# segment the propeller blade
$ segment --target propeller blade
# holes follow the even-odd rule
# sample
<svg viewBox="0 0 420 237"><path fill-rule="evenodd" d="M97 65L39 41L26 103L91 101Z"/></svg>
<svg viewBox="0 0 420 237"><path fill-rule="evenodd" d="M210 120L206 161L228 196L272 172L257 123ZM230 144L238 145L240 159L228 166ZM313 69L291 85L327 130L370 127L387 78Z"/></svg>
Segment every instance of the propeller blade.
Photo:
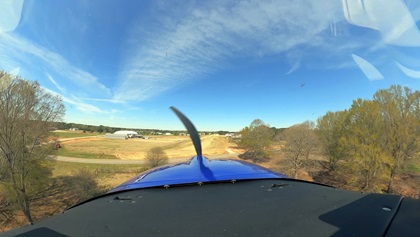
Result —
<svg viewBox="0 0 420 237"><path fill-rule="evenodd" d="M198 133L196 129L190 120L183 114L177 109L173 106L170 107L170 108L178 117L182 122L186 128L189 134L195 148L197 156L202 156L202 151L200 138Z"/></svg>

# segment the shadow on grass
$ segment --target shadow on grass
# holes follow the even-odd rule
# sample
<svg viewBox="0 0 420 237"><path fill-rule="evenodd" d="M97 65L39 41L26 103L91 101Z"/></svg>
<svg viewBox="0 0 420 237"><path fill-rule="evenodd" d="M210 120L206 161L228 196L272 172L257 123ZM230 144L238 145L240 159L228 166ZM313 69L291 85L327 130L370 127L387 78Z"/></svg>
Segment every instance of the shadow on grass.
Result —
<svg viewBox="0 0 420 237"><path fill-rule="evenodd" d="M242 154L239 154L238 157L244 160L249 160L255 163L260 163L269 161L270 157L267 154L258 152L248 152L248 151Z"/></svg>

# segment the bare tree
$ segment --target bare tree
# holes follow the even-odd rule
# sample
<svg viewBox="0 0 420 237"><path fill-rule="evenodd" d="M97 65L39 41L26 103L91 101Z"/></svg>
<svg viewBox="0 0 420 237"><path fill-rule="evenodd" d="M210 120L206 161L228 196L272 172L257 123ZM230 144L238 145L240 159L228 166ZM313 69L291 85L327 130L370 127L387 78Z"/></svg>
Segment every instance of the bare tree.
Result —
<svg viewBox="0 0 420 237"><path fill-rule="evenodd" d="M38 83L25 80L19 77L0 71L0 172L0 183L3 187L2 190L6 193L8 198L12 204L17 206L24 214L28 223L33 223L33 218L31 212L31 203L43 196L45 190L49 188L51 172L50 162L47 161L52 149L48 146L38 145L47 142L50 127L52 122L60 120L64 114L65 110L64 106L60 97L51 94L42 89Z"/></svg>
<svg viewBox="0 0 420 237"><path fill-rule="evenodd" d="M306 122L304 123L295 125L283 131L283 137L286 142L286 146L282 150L285 156L286 162L292 167L293 173L294 178L298 178L298 172L309 158L311 153L314 149L317 143L317 140L313 130L314 124L310 122Z"/></svg>
<svg viewBox="0 0 420 237"><path fill-rule="evenodd" d="M165 151L160 147L154 147L149 150L146 155L146 161L147 165L151 168L163 165L168 163L168 157Z"/></svg>

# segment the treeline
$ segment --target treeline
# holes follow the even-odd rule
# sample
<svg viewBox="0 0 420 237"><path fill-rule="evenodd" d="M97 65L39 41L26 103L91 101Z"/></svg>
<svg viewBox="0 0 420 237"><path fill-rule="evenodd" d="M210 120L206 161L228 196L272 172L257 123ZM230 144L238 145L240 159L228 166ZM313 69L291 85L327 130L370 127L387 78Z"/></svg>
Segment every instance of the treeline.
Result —
<svg viewBox="0 0 420 237"><path fill-rule="evenodd" d="M102 125L96 126L98 125L90 125L74 123L58 122L54 125L56 129L61 130L65 130L76 129L84 132L85 133L91 133L95 132L102 133L113 133L120 130L127 130L139 132L141 134L148 135L155 134L159 132L163 132L163 131L156 129L139 129L129 128L115 127L111 127Z"/></svg>
<svg viewBox="0 0 420 237"><path fill-rule="evenodd" d="M95 132L102 133L113 133L120 130L126 130L135 131L142 135L149 135L164 134L169 133L173 135L182 135L188 133L184 130L171 130L149 129L128 128L116 127L111 127L102 125L96 126L98 125L88 125L75 123L57 122L52 125L53 129L64 130L76 129L84 132L85 133L91 133ZM216 132L204 131L201 133L208 134L215 134L224 135L232 132L228 131L221 130ZM277 128L273 128L274 130Z"/></svg>
<svg viewBox="0 0 420 237"><path fill-rule="evenodd" d="M318 119L317 133L323 145L328 161L328 169L333 171L342 167L351 172L359 174L357 180L364 190L393 192L393 183L397 174L406 170L406 165L408 160L419 158L420 144L420 91L413 91L408 88L395 85L386 90L378 90L374 95L372 100L366 100L358 99L354 101L350 109L336 112L330 112Z"/></svg>
<svg viewBox="0 0 420 237"><path fill-rule="evenodd" d="M370 100L360 99L354 100L350 108L341 111L329 112L319 118L316 123L309 121L286 129L276 135L260 120L255 120L252 124L241 131L242 138L238 145L246 149L248 154L256 161L262 161L270 157L278 161L281 168L297 179L300 171L304 170L313 175L315 170L320 170L332 178L341 180L354 189L366 191L395 193L394 185L397 175L413 173L408 167L409 163L415 163L420 157L420 91L413 91L409 88L394 85L387 89L378 90ZM279 152L273 151L273 147L277 147Z"/></svg>

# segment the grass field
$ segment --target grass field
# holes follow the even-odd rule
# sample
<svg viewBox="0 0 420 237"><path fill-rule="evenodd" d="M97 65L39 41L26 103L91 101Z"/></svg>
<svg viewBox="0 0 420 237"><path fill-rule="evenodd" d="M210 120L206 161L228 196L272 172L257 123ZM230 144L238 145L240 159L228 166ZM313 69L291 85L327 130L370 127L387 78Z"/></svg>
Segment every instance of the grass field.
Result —
<svg viewBox="0 0 420 237"><path fill-rule="evenodd" d="M95 174L96 180L100 186L107 190L108 190L130 179L148 169L142 165L116 165L94 164L75 163L69 162L54 162L53 176L67 176L75 174L78 170L83 169L89 170Z"/></svg>
<svg viewBox="0 0 420 237"><path fill-rule="evenodd" d="M137 173L142 172L145 170L143 165L132 165L100 164L72 163L74 162L55 162L54 174L55 176L62 175L71 175L75 170L82 169L86 169L97 172L102 175L106 174L125 173ZM101 175L97 177L102 178Z"/></svg>
<svg viewBox="0 0 420 237"><path fill-rule="evenodd" d="M151 136L150 139L130 139L126 140L112 139L105 138L101 136L97 137L97 133L87 133L66 131L64 132L55 132L50 135L54 136L58 136L61 141L62 148L55 151L55 155L71 157L98 159L143 159L148 151L154 147L162 147L170 158L188 158L195 155L193 144L188 136ZM54 176L61 176L71 175L82 169L86 169L95 173L96 179L99 185L109 189L118 185L146 170L143 165L119 165L91 164L64 162L57 161L54 165ZM236 148L236 144L231 143L225 136L210 135L201 137L203 152L204 155L213 155L228 154L227 150L240 153L241 151Z"/></svg>
<svg viewBox="0 0 420 237"><path fill-rule="evenodd" d="M74 149L74 147L72 147L62 146L62 148L55 151L54 150L54 155L64 156L82 158L102 159L115 159L119 158L116 155L104 153L105 152L95 152L87 150L82 150Z"/></svg>
<svg viewBox="0 0 420 237"><path fill-rule="evenodd" d="M188 158L195 155L193 144L188 136L153 136L148 139L131 139L125 140L113 139L109 139L102 137L87 137L90 136L96 136L99 134L84 134L80 132L57 132L60 140L62 148L55 151L55 155L83 158L102 159L143 159L148 151L154 147L162 147L170 158ZM91 164L64 162L57 161L54 165L54 176L67 175L72 175L80 169L87 169L95 173L98 184L109 189L118 185L146 170L143 165L119 165ZM223 136L210 135L201 137L204 155L211 155L228 154L227 150L240 153L241 151L237 149L235 144L231 143Z"/></svg>
<svg viewBox="0 0 420 237"><path fill-rule="evenodd" d="M181 158L192 157L195 153L193 145L188 136L155 136L148 139L130 139L126 140L114 139L110 139L102 137L84 138L83 139L67 140L61 142L62 148L57 151L56 155L85 158L120 159L143 159L148 151L154 147L162 147L170 158ZM211 155L228 154L227 149L231 150L235 150L236 145L229 142L228 139L223 136L210 135L202 137L203 155Z"/></svg>
<svg viewBox="0 0 420 237"><path fill-rule="evenodd" d="M415 175L419 176L420 174L420 161L417 159L412 159L408 161L406 165L407 171L407 173L414 175Z"/></svg>

